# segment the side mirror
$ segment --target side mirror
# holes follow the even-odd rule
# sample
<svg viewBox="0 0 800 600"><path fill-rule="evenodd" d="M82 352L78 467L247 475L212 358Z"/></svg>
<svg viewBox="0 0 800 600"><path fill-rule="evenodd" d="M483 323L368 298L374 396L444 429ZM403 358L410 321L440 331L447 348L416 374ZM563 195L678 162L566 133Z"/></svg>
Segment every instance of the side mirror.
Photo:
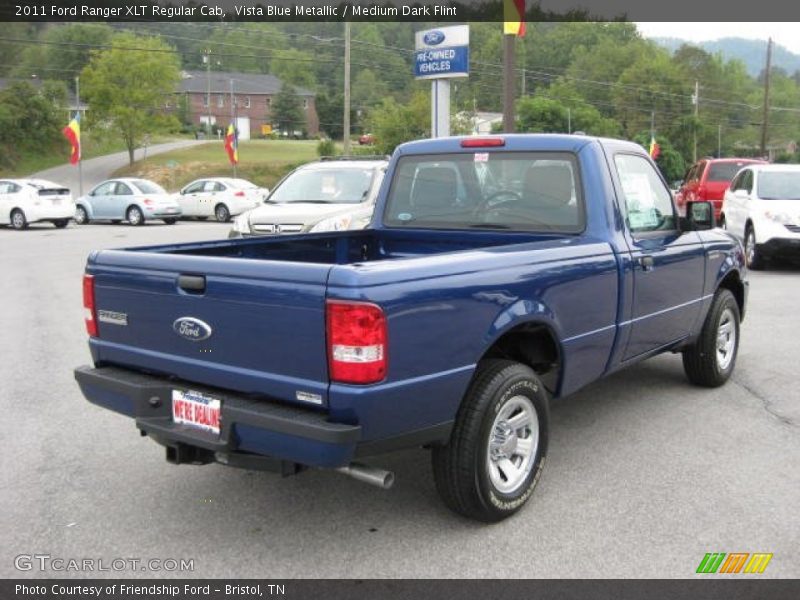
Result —
<svg viewBox="0 0 800 600"><path fill-rule="evenodd" d="M734 196L740 199L746 199L750 196L749 195L748 191L744 189L738 189L733 192Z"/></svg>
<svg viewBox="0 0 800 600"><path fill-rule="evenodd" d="M691 201L686 203L686 216L683 220L685 226L681 228L685 231L696 231L713 229L716 225L713 204L707 201Z"/></svg>

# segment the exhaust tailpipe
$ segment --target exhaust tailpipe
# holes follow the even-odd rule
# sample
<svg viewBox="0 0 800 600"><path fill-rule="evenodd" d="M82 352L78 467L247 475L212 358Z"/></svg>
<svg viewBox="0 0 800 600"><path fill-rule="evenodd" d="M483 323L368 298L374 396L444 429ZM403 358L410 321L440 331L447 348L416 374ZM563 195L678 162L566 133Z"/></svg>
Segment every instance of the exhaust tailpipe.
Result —
<svg viewBox="0 0 800 600"><path fill-rule="evenodd" d="M349 476L359 481L379 487L388 490L393 486L395 477L393 472L358 463L351 463L350 465L335 469L336 471Z"/></svg>

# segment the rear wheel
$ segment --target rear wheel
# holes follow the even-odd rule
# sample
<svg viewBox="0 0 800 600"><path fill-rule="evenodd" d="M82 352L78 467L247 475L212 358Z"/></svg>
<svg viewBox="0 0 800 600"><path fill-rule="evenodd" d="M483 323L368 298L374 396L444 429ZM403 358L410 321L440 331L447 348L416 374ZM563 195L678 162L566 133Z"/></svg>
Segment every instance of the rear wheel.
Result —
<svg viewBox="0 0 800 600"><path fill-rule="evenodd" d="M733 372L738 351L740 320L739 308L735 298L729 290L724 288L717 291L699 337L693 346L683 351L683 364L686 375L693 384L708 387L718 387L725 383Z"/></svg>
<svg viewBox="0 0 800 600"><path fill-rule="evenodd" d="M130 206L126 212L126 217L129 223L134 226L140 226L144 224L144 216L141 210L136 206Z"/></svg>
<svg viewBox="0 0 800 600"><path fill-rule="evenodd" d="M61 229L66 228L70 220L66 219L60 219L58 220L53 221L54 226Z"/></svg>
<svg viewBox="0 0 800 600"><path fill-rule="evenodd" d="M482 362L459 411L450 440L446 446L434 447L432 458L435 482L441 498L451 510L470 518L486 522L497 522L514 514L527 502L540 476L546 454L548 434L548 402L545 390L534 371L525 365L510 360L489 360Z"/></svg>
<svg viewBox="0 0 800 600"><path fill-rule="evenodd" d="M16 230L23 230L28 227L28 223L26 218L22 210L18 209L14 209L11 214L11 226Z"/></svg>
<svg viewBox="0 0 800 600"><path fill-rule="evenodd" d="M230 219L230 214L229 210L226 205L220 204L215 207L215 216L218 222L228 222Z"/></svg>
<svg viewBox="0 0 800 600"><path fill-rule="evenodd" d="M765 262L757 247L755 233L752 226L748 225L745 235L745 254L747 265L750 268L754 270L762 270L765 266Z"/></svg>
<svg viewBox="0 0 800 600"><path fill-rule="evenodd" d="M74 218L76 224L80 225L87 224L89 221L88 214L86 210L83 206L77 205Z"/></svg>

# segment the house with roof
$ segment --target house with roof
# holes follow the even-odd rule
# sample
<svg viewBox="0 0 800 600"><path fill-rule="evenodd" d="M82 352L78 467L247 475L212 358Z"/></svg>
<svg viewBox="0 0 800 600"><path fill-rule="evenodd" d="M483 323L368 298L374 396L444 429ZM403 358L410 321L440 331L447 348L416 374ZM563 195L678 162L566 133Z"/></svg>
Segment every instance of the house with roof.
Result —
<svg viewBox="0 0 800 600"><path fill-rule="evenodd" d="M230 123L232 112L235 113L239 139L249 139L270 131L272 127L271 107L284 82L273 75L208 71L184 71L177 95L182 96L188 111L188 117L194 125L201 126L209 124L224 128ZM295 86L294 91L299 96L306 122L297 124L296 131L306 131L309 136L316 136L319 132L319 120L316 110L314 92ZM167 101L167 111L177 111L178 101Z"/></svg>

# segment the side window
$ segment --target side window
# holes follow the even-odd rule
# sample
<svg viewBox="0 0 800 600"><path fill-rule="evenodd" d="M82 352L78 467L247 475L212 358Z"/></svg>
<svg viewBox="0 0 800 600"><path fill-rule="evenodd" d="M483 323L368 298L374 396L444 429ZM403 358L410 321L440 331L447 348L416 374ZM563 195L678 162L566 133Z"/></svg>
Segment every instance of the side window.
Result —
<svg viewBox="0 0 800 600"><path fill-rule="evenodd" d="M218 192L222 192L226 190L226 188L222 183L218 182L214 182L214 186L213 191Z"/></svg>
<svg viewBox="0 0 800 600"><path fill-rule="evenodd" d="M204 186L203 189L204 192L212 192L216 191L216 182L211 181L207 181Z"/></svg>
<svg viewBox="0 0 800 600"><path fill-rule="evenodd" d="M634 233L667 230L672 230L676 228L676 221L670 193L651 164L641 156L635 155L619 154L614 157L617 171L622 188L623 204L629 229Z"/></svg>
<svg viewBox="0 0 800 600"><path fill-rule="evenodd" d="M750 170L746 170L741 177L742 180L741 185L741 189L745 190L749 193L751 193L753 188L753 172Z"/></svg>
<svg viewBox="0 0 800 600"><path fill-rule="evenodd" d="M730 188L731 191L735 191L738 189L744 189L740 187L742 182L744 178L744 173L741 173L737 176L731 181Z"/></svg>
<svg viewBox="0 0 800 600"><path fill-rule="evenodd" d="M702 181L707 164L707 162L702 162L698 164L695 174L695 178L698 182Z"/></svg>
<svg viewBox="0 0 800 600"><path fill-rule="evenodd" d="M103 196L112 195L116 182L107 182L101 185L94 190L91 195L96 196Z"/></svg>
<svg viewBox="0 0 800 600"><path fill-rule="evenodd" d="M192 184L185 189L183 193L186 194L190 194L199 193L203 189L205 182L201 181L200 182L196 182Z"/></svg>
<svg viewBox="0 0 800 600"><path fill-rule="evenodd" d="M116 189L116 195L133 195L131 188L124 183L118 182Z"/></svg>
<svg viewBox="0 0 800 600"><path fill-rule="evenodd" d="M10 184L6 182L0 182L0 194L2 194L9 193L9 188Z"/></svg>

